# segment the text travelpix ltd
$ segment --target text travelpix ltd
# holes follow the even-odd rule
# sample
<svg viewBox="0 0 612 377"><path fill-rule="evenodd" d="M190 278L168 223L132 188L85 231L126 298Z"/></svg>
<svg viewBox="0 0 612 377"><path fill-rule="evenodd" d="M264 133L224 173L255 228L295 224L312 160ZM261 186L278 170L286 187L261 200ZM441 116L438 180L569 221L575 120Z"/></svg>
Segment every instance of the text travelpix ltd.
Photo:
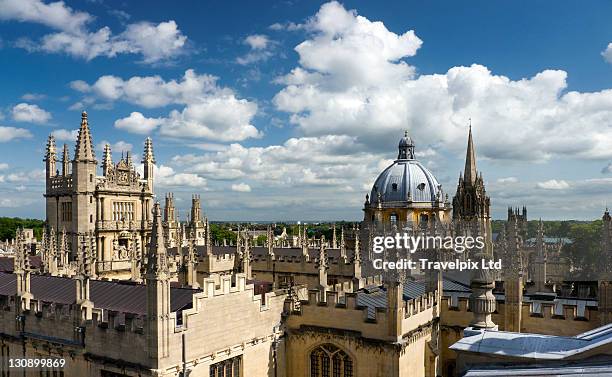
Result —
<svg viewBox="0 0 612 377"><path fill-rule="evenodd" d="M463 260L457 259L449 261L431 261L425 258L414 260L410 258L399 258L398 252L405 255L413 254L419 250L440 250L453 251L459 255L468 250L478 249L480 252L485 246L484 237L459 236L455 237L427 236L410 236L406 233L398 233L393 236L377 236L372 238L372 250L374 254L384 254L379 258L373 258L372 263L374 268L380 270L405 269L438 270L456 270L460 271L478 269L501 270L501 260L494 261L486 258L479 260ZM385 260L381 257L391 258L396 260Z"/></svg>
<svg viewBox="0 0 612 377"><path fill-rule="evenodd" d="M386 261L382 259L374 259L372 262L374 268L380 270L407 269L436 270L458 270L456 271L483 269L484 270L501 270L501 260L495 261L483 258L479 261L474 261L470 259L463 261L456 259L453 261L433 261L423 258L416 261L405 259L401 259L397 261Z"/></svg>

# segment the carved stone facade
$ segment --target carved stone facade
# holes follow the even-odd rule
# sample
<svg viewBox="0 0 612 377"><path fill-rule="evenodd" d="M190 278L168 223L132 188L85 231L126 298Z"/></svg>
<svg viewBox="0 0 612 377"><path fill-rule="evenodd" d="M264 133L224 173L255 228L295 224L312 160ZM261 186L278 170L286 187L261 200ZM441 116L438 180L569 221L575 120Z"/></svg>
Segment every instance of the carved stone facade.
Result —
<svg viewBox="0 0 612 377"><path fill-rule="evenodd" d="M128 267L130 249L134 243L147 244L151 226L151 213L153 197L153 166L155 162L151 138L146 138L142 162L144 166L144 177L137 172L131 155L128 151L116 164L113 163L110 146L105 145L102 162L102 175L98 175L97 163L87 113L83 112L79 132L76 143L74 159L70 160L67 144L63 149L61 174L56 168L57 162L55 139L49 135L45 156L46 170L46 220L50 231L65 234L69 252L68 259L72 261L76 260L79 246L79 237L91 233L95 238L95 269L99 275L113 277L113 271Z"/></svg>

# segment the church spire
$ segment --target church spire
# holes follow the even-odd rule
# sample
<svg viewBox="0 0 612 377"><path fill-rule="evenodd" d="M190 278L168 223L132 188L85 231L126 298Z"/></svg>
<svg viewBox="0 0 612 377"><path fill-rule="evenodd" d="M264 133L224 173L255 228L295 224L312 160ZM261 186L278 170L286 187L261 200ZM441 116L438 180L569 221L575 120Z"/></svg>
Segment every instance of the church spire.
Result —
<svg viewBox="0 0 612 377"><path fill-rule="evenodd" d="M82 114L81 126L80 127L77 139L75 151L75 161L83 161L87 162L91 161L95 161L95 157L91 135L89 128L88 121L88 117L87 112L83 111Z"/></svg>
<svg viewBox="0 0 612 377"><path fill-rule="evenodd" d="M55 138L53 135L49 135L46 147L45 159L44 160L46 163L46 174L47 178L54 177L56 174L56 170L57 154Z"/></svg>
<svg viewBox="0 0 612 377"><path fill-rule="evenodd" d="M465 168L464 175L464 180L469 184L474 184L477 177L475 153L473 142L472 134L471 121L470 122L468 141L466 156Z"/></svg>
<svg viewBox="0 0 612 377"><path fill-rule="evenodd" d="M155 202L153 209L153 223L148 259L146 269L147 274L151 276L158 276L162 274L167 274L168 270L167 258L167 254L164 240L163 229L160 206L159 202Z"/></svg>
<svg viewBox="0 0 612 377"><path fill-rule="evenodd" d="M111 147L107 142L104 147L102 166L103 170L103 173L105 176L112 170L113 166L111 148Z"/></svg>
<svg viewBox="0 0 612 377"><path fill-rule="evenodd" d="M69 175L69 160L70 162L69 156L68 145L64 143L63 147L62 160L62 175L65 176Z"/></svg>

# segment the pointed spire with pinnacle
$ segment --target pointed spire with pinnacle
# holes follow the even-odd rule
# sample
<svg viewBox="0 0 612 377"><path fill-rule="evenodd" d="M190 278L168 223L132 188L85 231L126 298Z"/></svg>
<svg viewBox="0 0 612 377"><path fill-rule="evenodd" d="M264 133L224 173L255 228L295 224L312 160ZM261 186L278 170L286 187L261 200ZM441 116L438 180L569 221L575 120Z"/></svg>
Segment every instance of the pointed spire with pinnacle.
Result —
<svg viewBox="0 0 612 377"><path fill-rule="evenodd" d="M53 135L49 135L46 147L46 151L44 160L46 163L46 174L47 178L54 177L56 174L56 170L57 154L55 138Z"/></svg>
<svg viewBox="0 0 612 377"><path fill-rule="evenodd" d="M83 111L82 114L81 126L80 127L77 139L75 151L75 161L95 162L95 155L90 131L88 123L88 117L87 112Z"/></svg>
<svg viewBox="0 0 612 377"><path fill-rule="evenodd" d="M147 137L145 141L144 151L143 156L143 158L142 163L149 162L155 163L155 160L153 150L153 146L152 141L150 137Z"/></svg>
<svg viewBox="0 0 612 377"><path fill-rule="evenodd" d="M160 206L159 202L155 202L153 210L153 223L147 263L146 269L147 275L158 277L161 275L167 275L168 271L167 253L164 240L163 229Z"/></svg>
<svg viewBox="0 0 612 377"><path fill-rule="evenodd" d="M67 176L69 173L69 162L70 162L68 146L69 145L65 144L63 145L62 162L62 175Z"/></svg>
<svg viewBox="0 0 612 377"><path fill-rule="evenodd" d="M102 166L103 170L103 174L106 176L112 169L113 167L112 156L111 147L107 142L104 147Z"/></svg>
<svg viewBox="0 0 612 377"><path fill-rule="evenodd" d="M466 156L464 176L464 180L469 184L473 184L477 177L475 153L472 134L471 119L470 121L469 132L467 149Z"/></svg>

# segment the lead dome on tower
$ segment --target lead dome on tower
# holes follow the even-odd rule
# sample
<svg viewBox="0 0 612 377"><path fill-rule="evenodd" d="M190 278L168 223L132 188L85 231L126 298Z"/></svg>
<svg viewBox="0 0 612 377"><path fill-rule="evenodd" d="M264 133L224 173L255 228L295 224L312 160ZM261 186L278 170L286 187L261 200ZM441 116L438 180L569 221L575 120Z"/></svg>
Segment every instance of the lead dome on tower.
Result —
<svg viewBox="0 0 612 377"><path fill-rule="evenodd" d="M450 206L440 184L431 171L415 158L415 142L406 133L399 141L397 159L379 174L365 203L366 218L375 222L377 218L382 221L427 221L430 217L445 218L445 213L450 210Z"/></svg>

